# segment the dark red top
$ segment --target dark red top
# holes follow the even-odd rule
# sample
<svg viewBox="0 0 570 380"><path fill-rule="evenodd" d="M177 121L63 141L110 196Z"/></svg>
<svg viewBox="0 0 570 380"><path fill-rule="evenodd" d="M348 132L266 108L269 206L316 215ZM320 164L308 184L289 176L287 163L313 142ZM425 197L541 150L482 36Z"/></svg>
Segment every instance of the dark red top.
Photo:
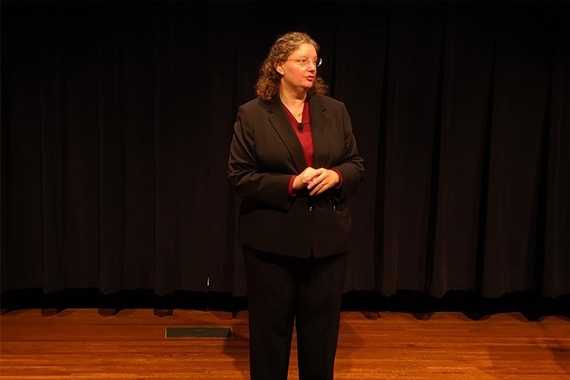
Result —
<svg viewBox="0 0 570 380"><path fill-rule="evenodd" d="M305 102L303 107L302 116L302 129L299 128L299 123L288 109L284 105L283 107L286 111L292 126L298 137L302 146L305 159L307 167L312 167L314 158L312 134L310 120L309 103Z"/></svg>

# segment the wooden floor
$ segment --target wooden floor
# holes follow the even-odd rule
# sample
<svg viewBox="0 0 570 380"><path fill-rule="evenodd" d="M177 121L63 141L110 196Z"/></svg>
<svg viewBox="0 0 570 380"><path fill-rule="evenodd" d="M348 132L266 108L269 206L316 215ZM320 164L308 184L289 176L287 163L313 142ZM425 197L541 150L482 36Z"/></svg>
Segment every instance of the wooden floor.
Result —
<svg viewBox="0 0 570 380"><path fill-rule="evenodd" d="M52 310L30 309L8 312L0 317L1 337L0 378L5 379L198 379L222 380L249 379L247 311L240 311L234 319L230 312L174 310L172 314L150 309L123 310L115 314L112 310L82 309L67 309L58 313ZM342 315L335 379L377 380L381 379L494 380L522 379L553 380L570 379L570 322L566 317L551 316L532 322L517 313L492 315L479 320L472 320L459 313L416 314L387 312L346 312ZM214 326L233 328L233 337L228 339L167 339L164 332L167 326L195 327ZM296 347L293 343L289 380L297 379Z"/></svg>

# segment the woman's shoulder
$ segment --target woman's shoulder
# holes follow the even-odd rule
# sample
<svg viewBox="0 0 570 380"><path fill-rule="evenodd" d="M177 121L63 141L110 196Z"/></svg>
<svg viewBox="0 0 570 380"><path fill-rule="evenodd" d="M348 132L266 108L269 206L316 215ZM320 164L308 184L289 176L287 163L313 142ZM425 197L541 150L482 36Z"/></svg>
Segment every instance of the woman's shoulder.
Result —
<svg viewBox="0 0 570 380"><path fill-rule="evenodd" d="M328 95L320 94L316 94L311 96L314 103L316 103L320 104L325 107L332 108L340 107L340 108L344 107L344 103L343 102L332 97Z"/></svg>
<svg viewBox="0 0 570 380"><path fill-rule="evenodd" d="M266 110L268 106L268 103L264 101L260 98L256 97L240 105L239 109L243 112L243 111L248 112L253 112L262 110Z"/></svg>

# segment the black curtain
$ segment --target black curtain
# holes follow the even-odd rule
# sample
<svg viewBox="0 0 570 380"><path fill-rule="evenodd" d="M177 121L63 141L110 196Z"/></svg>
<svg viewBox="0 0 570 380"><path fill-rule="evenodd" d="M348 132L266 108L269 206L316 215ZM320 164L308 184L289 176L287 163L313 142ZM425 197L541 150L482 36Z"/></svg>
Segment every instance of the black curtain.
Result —
<svg viewBox="0 0 570 380"><path fill-rule="evenodd" d="M239 200L229 190L226 180L228 149L238 106L251 98L260 63L278 34L295 29L309 32L320 44L323 63L319 72L330 86L332 96L346 103L368 173L352 203L354 231L347 291L372 291L385 297L404 290L439 297L451 291L468 291L489 298L527 290L544 297L556 297L570 293L569 154L569 7L566 1L227 2L143 1L3 1L1 16L1 88L2 92L1 167L1 278L2 293L33 288L49 294L67 289L96 289L104 294L143 288L161 296L181 291L245 294L241 249L234 234Z"/></svg>

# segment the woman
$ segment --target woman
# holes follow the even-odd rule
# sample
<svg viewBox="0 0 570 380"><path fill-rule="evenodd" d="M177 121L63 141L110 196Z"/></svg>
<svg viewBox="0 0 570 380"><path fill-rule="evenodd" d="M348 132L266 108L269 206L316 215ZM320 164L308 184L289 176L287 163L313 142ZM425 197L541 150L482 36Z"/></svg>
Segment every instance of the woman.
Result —
<svg viewBox="0 0 570 380"><path fill-rule="evenodd" d="M251 380L287 380L292 334L295 325L297 336L299 379L304 380L332 379L339 329L342 294L346 270L351 222L346 200L354 193L364 174L363 160L358 151L349 116L344 104L325 95L328 88L316 72L322 61L318 56L319 46L309 35L299 32L290 32L277 38L263 64L255 88L258 97L239 107L229 154L228 167L228 183L241 198L238 235L243 247L248 298L250 366Z"/></svg>

